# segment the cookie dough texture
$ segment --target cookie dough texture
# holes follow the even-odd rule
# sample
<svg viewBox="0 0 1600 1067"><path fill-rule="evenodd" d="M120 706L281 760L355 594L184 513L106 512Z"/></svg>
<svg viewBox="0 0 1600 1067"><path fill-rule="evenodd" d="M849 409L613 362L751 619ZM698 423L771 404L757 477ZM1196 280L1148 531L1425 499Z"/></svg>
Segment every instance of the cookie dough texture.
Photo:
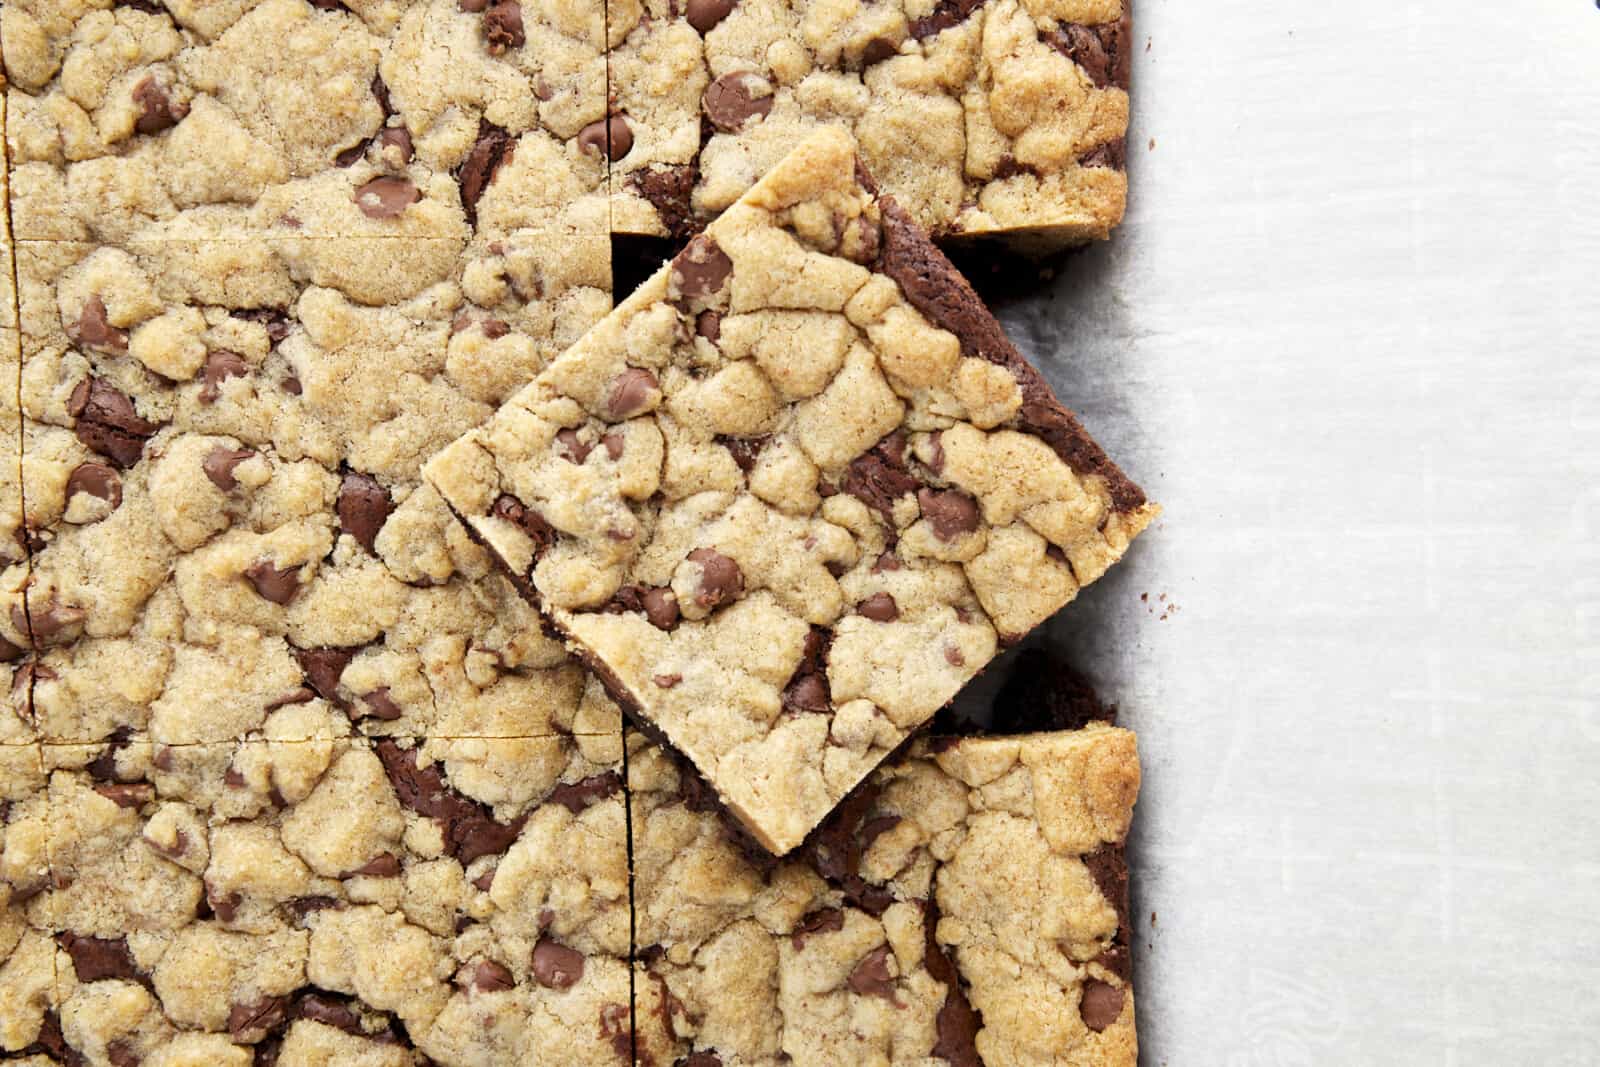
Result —
<svg viewBox="0 0 1600 1067"><path fill-rule="evenodd" d="M780 856L794 847L848 791L1008 644L1038 625L1115 562L1158 510L1107 458L1010 343L963 280L891 198L876 196L847 134L833 128L816 134L498 413L431 461L424 474L609 684L615 695L690 757L764 845Z"/></svg>
<svg viewBox="0 0 1600 1067"><path fill-rule="evenodd" d="M8 997L0 1021L0 1048L15 1052L49 1029L79 1063L454 1065L537 1063L616 1065L628 1062L630 985L627 845L620 773L621 733L614 706L607 736L533 740L431 740L420 744L302 731L299 739L174 746L143 743L47 747L48 781L7 824L4 878L38 892L5 931L0 978L27 999ZM48 809L50 880L37 887L28 818L41 804ZM25 984L40 952L54 983L39 990Z"/></svg>
<svg viewBox="0 0 1600 1067"><path fill-rule="evenodd" d="M635 980L640 1062L738 1065L807 1064L1131 1065L1137 1061L1133 997L1129 979L1126 872L1121 852L1140 778L1135 742L1128 732L1097 723L1082 731L915 745L907 755L875 773L802 851L781 861L754 857L718 806L667 751L635 739L630 757L638 973Z"/></svg>
<svg viewBox="0 0 1600 1067"><path fill-rule="evenodd" d="M918 222L937 235L1004 234L1024 246L1057 247L1105 237L1122 218L1126 198L1125 147L1132 40L1127 3L1116 0L617 0L610 5L613 122L626 131L625 151L613 151L614 224L624 232L685 234L726 208L811 130L826 125L852 130L870 171Z"/></svg>

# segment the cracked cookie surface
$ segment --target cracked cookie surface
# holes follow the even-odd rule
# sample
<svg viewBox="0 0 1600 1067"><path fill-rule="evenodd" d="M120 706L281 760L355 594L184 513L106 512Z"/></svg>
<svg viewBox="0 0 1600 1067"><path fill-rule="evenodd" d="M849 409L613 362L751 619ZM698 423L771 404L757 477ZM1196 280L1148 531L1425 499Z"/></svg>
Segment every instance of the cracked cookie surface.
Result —
<svg viewBox="0 0 1600 1067"><path fill-rule="evenodd" d="M630 708L689 756L762 842L779 855L794 847L834 804L1009 643L1042 622L1113 564L1158 510L1106 457L1009 342L963 280L891 198L876 196L844 132L820 131L496 414L430 462L424 474Z"/></svg>

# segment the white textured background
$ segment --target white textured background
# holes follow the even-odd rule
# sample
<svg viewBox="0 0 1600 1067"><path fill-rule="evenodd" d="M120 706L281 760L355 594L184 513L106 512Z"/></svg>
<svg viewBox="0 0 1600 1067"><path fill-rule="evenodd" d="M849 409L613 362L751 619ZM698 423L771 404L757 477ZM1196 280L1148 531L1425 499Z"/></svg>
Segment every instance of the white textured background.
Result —
<svg viewBox="0 0 1600 1067"><path fill-rule="evenodd" d="M1593 0L1485 2L1137 0L1132 210L1115 240L1069 262L1048 295L1004 308L1006 324L1107 447L1167 510L1127 561L1052 624L1140 732L1146 774L1133 847L1139 1020L1145 1065L1600 1064L1600 13Z"/></svg>

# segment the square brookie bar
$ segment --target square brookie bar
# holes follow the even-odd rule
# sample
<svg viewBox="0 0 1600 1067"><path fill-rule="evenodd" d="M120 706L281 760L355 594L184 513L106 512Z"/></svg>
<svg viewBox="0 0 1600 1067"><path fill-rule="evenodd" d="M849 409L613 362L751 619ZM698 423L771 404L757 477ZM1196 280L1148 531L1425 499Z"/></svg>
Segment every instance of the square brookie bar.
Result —
<svg viewBox="0 0 1600 1067"><path fill-rule="evenodd" d="M491 419L431 460L424 474L635 715L683 750L767 849L791 851L840 799L1008 644L1041 623L1117 560L1158 511L1090 438L1014 348L965 282L891 198L878 195L845 131L819 131Z"/></svg>

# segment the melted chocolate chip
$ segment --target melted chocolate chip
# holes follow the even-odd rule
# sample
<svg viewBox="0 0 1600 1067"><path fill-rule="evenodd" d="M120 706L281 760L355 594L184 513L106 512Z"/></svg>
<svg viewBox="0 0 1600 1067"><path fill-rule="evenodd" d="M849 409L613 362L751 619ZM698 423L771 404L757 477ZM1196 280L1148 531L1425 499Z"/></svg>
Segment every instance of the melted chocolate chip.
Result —
<svg viewBox="0 0 1600 1067"><path fill-rule="evenodd" d="M696 317L695 328L696 334L715 345L720 339L721 313L711 310L704 310Z"/></svg>
<svg viewBox="0 0 1600 1067"><path fill-rule="evenodd" d="M598 120L584 127L578 134L577 142L582 149L597 153L614 162L623 158L631 151L635 140L630 126L624 115L613 115L603 120Z"/></svg>
<svg viewBox="0 0 1600 1067"><path fill-rule="evenodd" d="M943 541L952 541L976 530L979 522L979 508L971 496L957 490L938 491L924 488L918 491L917 498L923 517L930 523L937 538Z"/></svg>
<svg viewBox="0 0 1600 1067"><path fill-rule="evenodd" d="M928 15L910 22L909 31L913 39L920 41L962 23L987 0L940 0Z"/></svg>
<svg viewBox="0 0 1600 1067"><path fill-rule="evenodd" d="M671 262L671 282L678 295L675 302L684 311L696 310L710 303L728 282L734 269L731 259L710 236L701 235L694 238Z"/></svg>
<svg viewBox="0 0 1600 1067"><path fill-rule="evenodd" d="M670 630L678 623L680 612L676 595L671 589L663 587L645 589L641 598L643 611L648 621L659 630Z"/></svg>
<svg viewBox="0 0 1600 1067"><path fill-rule="evenodd" d="M403 127L386 127L378 136L378 143L381 150L389 148L396 148L402 163L410 163L414 154L412 137L407 129Z"/></svg>
<svg viewBox="0 0 1600 1067"><path fill-rule="evenodd" d="M821 627L812 626L806 637L801 661L783 692L781 701L786 712L827 712L831 707L831 697L827 674L827 655L831 642L832 632Z"/></svg>
<svg viewBox="0 0 1600 1067"><path fill-rule="evenodd" d="M617 431L613 431L602 435L601 443L605 450L608 457L613 461L619 460L623 455L625 447L625 439L622 433Z"/></svg>
<svg viewBox="0 0 1600 1067"><path fill-rule="evenodd" d="M683 677L681 673L656 674L652 676L653 682L659 687L665 689L669 689L673 688L682 682Z"/></svg>
<svg viewBox="0 0 1600 1067"><path fill-rule="evenodd" d="M1046 33L1044 39L1058 51L1079 66L1098 89L1114 85L1125 90L1129 87L1131 70L1131 49L1127 47L1128 24L1126 14L1122 20L1094 25L1071 23Z"/></svg>
<svg viewBox="0 0 1600 1067"><path fill-rule="evenodd" d="M114 469L104 464L93 462L87 462L78 465L69 475L65 489L65 496L69 502L76 494L83 493L109 503L114 510L122 502L122 485L120 477Z"/></svg>
<svg viewBox="0 0 1600 1067"><path fill-rule="evenodd" d="M1095 1032L1102 1032L1120 1017L1125 999L1124 990L1098 979L1090 978L1084 982L1079 1008L1080 1015L1086 1027Z"/></svg>
<svg viewBox="0 0 1600 1067"><path fill-rule="evenodd" d="M202 461L203 472L216 488L225 493L230 493L239 485L233 473L239 465L258 454L251 450L233 450L220 445L214 447Z"/></svg>
<svg viewBox="0 0 1600 1067"><path fill-rule="evenodd" d="M686 558L701 565L701 575L695 597L695 602L700 608L713 609L738 598L743 592L744 587L742 571L735 560L711 548L704 548L691 551Z"/></svg>
<svg viewBox="0 0 1600 1067"><path fill-rule="evenodd" d="M686 21L699 33L703 36L708 33L730 14L735 5L735 0L688 0L684 8Z"/></svg>
<svg viewBox="0 0 1600 1067"><path fill-rule="evenodd" d="M294 655L312 689L324 699L341 707L345 707L346 703L338 693L339 681L343 671L353 659L357 649L349 648L294 649Z"/></svg>
<svg viewBox="0 0 1600 1067"><path fill-rule="evenodd" d="M760 76L748 71L738 71L720 76L708 86L702 97L702 111L716 129L726 133L738 132L753 118L764 117L771 112L774 102L771 84Z"/></svg>
<svg viewBox="0 0 1600 1067"><path fill-rule="evenodd" d="M412 204L420 200L420 191L409 179L400 177L377 177L356 188L353 198L360 210L369 218L382 219L398 217Z"/></svg>
<svg viewBox="0 0 1600 1067"><path fill-rule="evenodd" d="M575 783L563 783L556 786L546 798L545 803L561 804L573 815L579 814L594 804L621 791L621 776L614 770L585 778Z"/></svg>
<svg viewBox="0 0 1600 1067"><path fill-rule="evenodd" d="M135 122L135 129L139 134L152 135L174 126L189 113L188 104L180 103L174 104L167 91L151 76L146 76L132 89L132 99L141 112Z"/></svg>
<svg viewBox="0 0 1600 1067"><path fill-rule="evenodd" d="M942 1058L954 1067L984 1067L975 1046L976 1033L982 1028L981 1018L968 999L957 968L944 947L938 941L936 935L939 919L937 904L930 900L924 903L924 927L925 935L924 966L930 976L946 987L945 998L936 1017L937 1041L932 1051L933 1055Z"/></svg>
<svg viewBox="0 0 1600 1067"><path fill-rule="evenodd" d="M202 386L198 395L200 402L207 405L214 403L221 395L220 384L228 378L247 376L250 370L249 364L236 352L221 349L208 352L202 371Z"/></svg>
<svg viewBox="0 0 1600 1067"><path fill-rule="evenodd" d="M236 1044L252 1044L261 1040L286 1022L289 997L263 996L253 1001L231 1006L228 1018L228 1027L231 1038Z"/></svg>
<svg viewBox="0 0 1600 1067"><path fill-rule="evenodd" d="M30 634L35 647L42 647L75 639L86 617L84 610L63 603L53 594L42 605L32 606L26 614L19 605L13 605L11 612L13 627L20 633ZM45 677L41 670L37 677Z"/></svg>
<svg viewBox="0 0 1600 1067"><path fill-rule="evenodd" d="M723 1062L715 1053L707 1051L698 1051L691 1054L678 1062L674 1067L724 1067Z"/></svg>
<svg viewBox="0 0 1600 1067"><path fill-rule="evenodd" d="M385 721L399 720L403 715L403 709L390 698L388 686L381 686L365 694L361 698L365 708L363 717Z"/></svg>
<svg viewBox="0 0 1600 1067"><path fill-rule="evenodd" d="M882 439L867 452L850 462L841 486L844 491L860 499L892 526L894 522L894 503L902 497L918 490L920 483L910 472L906 459L904 434L897 431Z"/></svg>
<svg viewBox="0 0 1600 1067"><path fill-rule="evenodd" d="M260 597L281 606L289 604L299 592L299 568L293 565L280 570L271 560L260 560L247 567L244 574Z"/></svg>
<svg viewBox="0 0 1600 1067"><path fill-rule="evenodd" d="M336 506L341 531L350 535L370 554L376 555L375 540L393 509L392 499L388 491L371 476L358 472L348 472L342 479Z"/></svg>
<svg viewBox="0 0 1600 1067"><path fill-rule="evenodd" d="M893 596L887 592L878 592L866 598L857 605L857 613L870 620L881 623L895 621L899 616L899 609Z"/></svg>
<svg viewBox="0 0 1600 1067"><path fill-rule="evenodd" d="M540 939L535 948L533 958L533 972L537 981L546 988L568 989L581 979L584 971L584 958L581 953L546 937Z"/></svg>
<svg viewBox="0 0 1600 1067"><path fill-rule="evenodd" d="M348 1033L360 1035L364 1033L359 1016L346 1004L327 994L313 991L302 994L296 1003L294 1010L295 1018L317 1022Z"/></svg>
<svg viewBox="0 0 1600 1067"><path fill-rule="evenodd" d="M797 951L803 950L806 939L809 935L826 932L837 932L843 929L843 914L840 909L828 908L813 912L803 917L797 925L791 935L791 945Z"/></svg>
<svg viewBox="0 0 1600 1067"><path fill-rule="evenodd" d="M57 936L57 942L68 954L79 982L90 982L106 979L136 980L141 975L125 938L107 939L65 932Z"/></svg>
<svg viewBox="0 0 1600 1067"><path fill-rule="evenodd" d="M516 526L534 541L532 557L536 560L556 541L556 532L539 513L527 507L510 494L502 494L495 502L491 510L493 516Z"/></svg>
<svg viewBox="0 0 1600 1067"><path fill-rule="evenodd" d="M70 339L81 345L118 353L127 352L129 338L128 331L113 326L109 323L107 310L100 294L92 294L82 306L77 324L69 324L67 331Z"/></svg>
<svg viewBox="0 0 1600 1067"><path fill-rule="evenodd" d="M556 439L559 448L564 458L573 463L581 465L593 449L595 445L582 441L577 430L570 428L565 428L557 432Z"/></svg>
<svg viewBox="0 0 1600 1067"><path fill-rule="evenodd" d="M379 877L398 877L401 873L402 869L400 861L393 853L383 852L365 864L346 873L344 877L366 876Z"/></svg>
<svg viewBox="0 0 1600 1067"><path fill-rule="evenodd" d="M1098 146L1078 158L1078 163L1085 167L1098 167L1122 170L1126 168L1126 140L1123 136Z"/></svg>
<svg viewBox="0 0 1600 1067"><path fill-rule="evenodd" d="M501 0L485 11L483 26L489 54L499 56L508 50L522 47L526 41L520 4L515 0Z"/></svg>
<svg viewBox="0 0 1600 1067"><path fill-rule="evenodd" d="M692 195L699 178L698 166L694 164L651 166L632 174L627 178L628 185L653 207L660 222L672 238L680 241L692 235L697 228L698 222L692 204ZM618 288L619 298L625 290Z"/></svg>
<svg viewBox="0 0 1600 1067"><path fill-rule="evenodd" d="M463 796L445 782L443 773L437 765L418 767L415 752L403 749L390 738L376 743L376 751L400 803L411 811L435 819L442 830L447 851L465 866L481 856L502 854L515 840L522 828L522 818L509 825L496 822L484 806Z"/></svg>
<svg viewBox="0 0 1600 1067"><path fill-rule="evenodd" d="M515 145L508 132L503 128L481 120L476 142L456 173L462 204L469 223L476 225L476 206L484 192L494 179L501 166L510 161L514 153Z"/></svg>
<svg viewBox="0 0 1600 1067"><path fill-rule="evenodd" d="M513 974L505 965L493 960L482 960L465 970L464 983L474 990L487 993L506 991L514 988L515 982Z"/></svg>
<svg viewBox="0 0 1600 1067"><path fill-rule="evenodd" d="M895 981L889 968L890 949L886 944L873 950L859 961L848 977L847 984L852 991L861 995L871 995L894 1001Z"/></svg>
<svg viewBox="0 0 1600 1067"><path fill-rule="evenodd" d="M95 792L111 801L120 808L136 810L155 799L154 787L146 783L112 783L100 783L93 787Z"/></svg>
<svg viewBox="0 0 1600 1067"><path fill-rule="evenodd" d="M78 383L68 400L67 410L75 419L74 433L84 445L108 458L121 469L126 469L138 462L147 439L155 433L159 426L138 416L132 401L124 394L97 378L89 377Z"/></svg>
<svg viewBox="0 0 1600 1067"><path fill-rule="evenodd" d="M659 390L659 383L655 375L648 370L629 366L613 380L607 399L608 412L615 419L627 419L643 411Z"/></svg>
<svg viewBox="0 0 1600 1067"><path fill-rule="evenodd" d="M767 436L751 438L719 436L715 439L728 450L740 470L748 477L753 470L760 453L770 440Z"/></svg>

